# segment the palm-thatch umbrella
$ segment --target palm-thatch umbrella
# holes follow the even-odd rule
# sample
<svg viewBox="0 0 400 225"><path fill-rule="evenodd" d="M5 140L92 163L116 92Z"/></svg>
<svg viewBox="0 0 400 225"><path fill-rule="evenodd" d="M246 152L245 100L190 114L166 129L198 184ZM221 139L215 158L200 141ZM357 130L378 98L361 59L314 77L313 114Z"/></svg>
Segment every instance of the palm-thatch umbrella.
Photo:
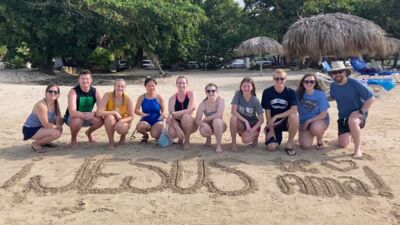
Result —
<svg viewBox="0 0 400 225"><path fill-rule="evenodd" d="M384 56L386 49L386 32L377 25L370 21L357 16L339 13L325 14L314 16L307 18L302 18L293 24L288 30L283 39L283 45L284 53L289 59L309 57L316 61L322 56L334 56L338 58L346 58L354 56L361 56L365 54L372 56Z"/></svg>
<svg viewBox="0 0 400 225"><path fill-rule="evenodd" d="M400 40L396 38L388 37L387 40L387 56L394 56L394 60L393 63L392 68L395 68L399 59L400 51Z"/></svg>
<svg viewBox="0 0 400 225"><path fill-rule="evenodd" d="M234 50L236 55L240 57L249 56L260 56L267 54L273 54L282 55L283 51L282 46L280 43L273 39L268 37L255 37L241 43L238 47ZM260 75L262 75L262 63L260 63Z"/></svg>
<svg viewBox="0 0 400 225"><path fill-rule="evenodd" d="M388 56L394 55L400 52L400 40L396 38L388 37L387 40L387 52L386 52Z"/></svg>

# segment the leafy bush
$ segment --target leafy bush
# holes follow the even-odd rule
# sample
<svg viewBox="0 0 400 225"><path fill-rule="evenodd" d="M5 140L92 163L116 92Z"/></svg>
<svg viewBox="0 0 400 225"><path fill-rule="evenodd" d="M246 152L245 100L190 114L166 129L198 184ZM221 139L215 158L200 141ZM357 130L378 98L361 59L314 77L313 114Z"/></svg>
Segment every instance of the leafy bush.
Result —
<svg viewBox="0 0 400 225"><path fill-rule="evenodd" d="M95 70L102 69L109 69L109 68L114 62L115 57L114 56L112 52L106 49L101 47L97 47L90 55L88 59L88 67Z"/></svg>

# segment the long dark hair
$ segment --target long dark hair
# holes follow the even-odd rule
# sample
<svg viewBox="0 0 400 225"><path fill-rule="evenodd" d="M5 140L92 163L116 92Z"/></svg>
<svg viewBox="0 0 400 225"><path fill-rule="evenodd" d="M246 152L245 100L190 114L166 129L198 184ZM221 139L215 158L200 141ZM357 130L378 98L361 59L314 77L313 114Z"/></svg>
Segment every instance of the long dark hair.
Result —
<svg viewBox="0 0 400 225"><path fill-rule="evenodd" d="M55 108L55 112L57 116L61 115L58 101L58 98L60 94L60 89L58 85L53 83L51 84L49 84L46 88L45 92L46 94L48 90L53 87L56 87L58 91L58 96L54 103Z"/></svg>
<svg viewBox="0 0 400 225"><path fill-rule="evenodd" d="M308 77L314 77L315 81L314 90L321 90L322 92L322 88L321 88L317 78L315 74L313 73L307 73L301 78L297 91L297 95L299 96L299 100L302 100L304 96L305 91L304 84L303 85L304 80Z"/></svg>
<svg viewBox="0 0 400 225"><path fill-rule="evenodd" d="M250 83L252 87L251 95L252 94L254 96L256 96L256 89L255 84L253 79L249 77L244 77L246 78L243 78L240 84L239 89L242 95L243 95L243 91L241 89L242 84L246 82Z"/></svg>

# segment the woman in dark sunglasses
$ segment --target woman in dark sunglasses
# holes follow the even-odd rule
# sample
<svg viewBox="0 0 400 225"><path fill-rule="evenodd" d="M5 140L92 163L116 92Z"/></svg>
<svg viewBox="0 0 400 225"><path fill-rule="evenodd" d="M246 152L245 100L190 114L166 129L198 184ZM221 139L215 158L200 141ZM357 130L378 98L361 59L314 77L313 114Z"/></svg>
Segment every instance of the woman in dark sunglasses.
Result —
<svg viewBox="0 0 400 225"><path fill-rule="evenodd" d="M315 74L307 73L302 78L300 82L297 90L298 106L299 117L300 121L299 136L299 142L301 147L307 149L312 147L314 137L316 137L317 141L316 149L319 150L323 149L323 136L329 125L329 115L327 111L329 107L329 104L324 92L320 86L316 77Z"/></svg>
<svg viewBox="0 0 400 225"><path fill-rule="evenodd" d="M200 134L204 137L206 137L206 145L211 145L211 135L215 135L216 141L217 142L216 151L218 153L222 153L223 149L221 144L222 138L222 134L226 131L227 127L226 123L223 121L223 117L225 106L225 102L222 97L218 96L217 89L217 85L210 83L206 85L205 90L206 97L200 104L197 110L196 118L195 119L196 123L199 127Z"/></svg>
<svg viewBox="0 0 400 225"><path fill-rule="evenodd" d="M58 86L54 84L46 86L45 97L41 100L36 103L33 108L31 113L24 124L22 129L24 137L23 139L27 140L31 139L34 140L31 145L31 147L35 152L42 153L47 151L42 147L56 147L57 145L51 142L61 137L62 132L62 122L59 105L57 100L60 94L60 90Z"/></svg>

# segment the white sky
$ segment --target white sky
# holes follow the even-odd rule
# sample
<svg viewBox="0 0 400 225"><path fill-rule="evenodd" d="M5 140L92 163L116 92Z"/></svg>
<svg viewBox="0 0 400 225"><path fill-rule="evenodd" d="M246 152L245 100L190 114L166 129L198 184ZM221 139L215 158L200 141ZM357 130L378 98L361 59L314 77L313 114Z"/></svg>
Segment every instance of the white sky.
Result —
<svg viewBox="0 0 400 225"><path fill-rule="evenodd" d="M244 7L244 3L243 0L234 0L239 3L240 6Z"/></svg>

